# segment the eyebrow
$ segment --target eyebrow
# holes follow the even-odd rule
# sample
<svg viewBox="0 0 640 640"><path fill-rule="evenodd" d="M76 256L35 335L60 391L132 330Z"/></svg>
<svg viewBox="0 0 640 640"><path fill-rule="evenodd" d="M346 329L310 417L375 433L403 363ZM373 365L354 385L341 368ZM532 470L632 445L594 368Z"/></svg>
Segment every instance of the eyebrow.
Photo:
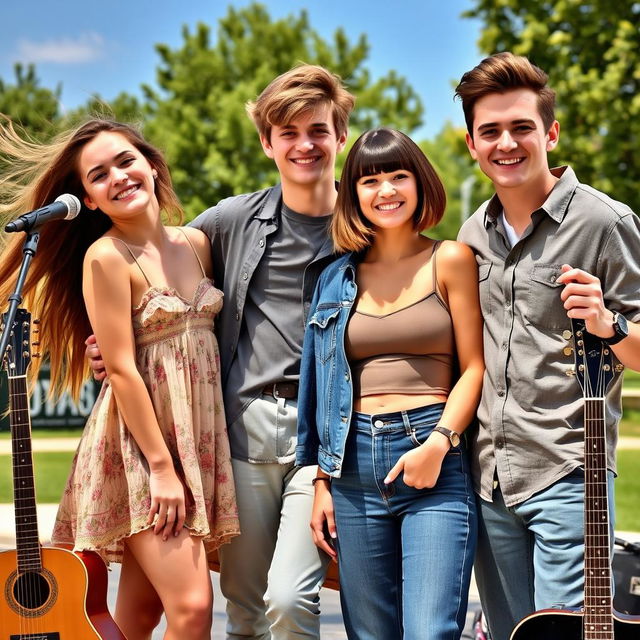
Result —
<svg viewBox="0 0 640 640"><path fill-rule="evenodd" d="M125 155L132 152L131 150L127 149L125 149L114 156L113 161L117 161L118 160ZM104 167L105 166L101 164L92 168L87 172L86 176L88 179L90 175L94 172Z"/></svg>
<svg viewBox="0 0 640 640"><path fill-rule="evenodd" d="M525 119L518 119L514 120L509 123L511 125L525 124L529 124L535 126L535 121L531 119L523 118ZM482 124L478 127L478 131L481 132L486 129L495 128L501 124L498 122L491 122Z"/></svg>

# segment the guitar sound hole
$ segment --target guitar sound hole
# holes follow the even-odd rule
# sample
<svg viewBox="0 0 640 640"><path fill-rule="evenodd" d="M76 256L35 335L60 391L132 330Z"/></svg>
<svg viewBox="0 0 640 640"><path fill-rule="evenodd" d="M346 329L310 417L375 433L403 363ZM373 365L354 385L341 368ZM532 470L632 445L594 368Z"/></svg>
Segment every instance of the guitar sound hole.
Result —
<svg viewBox="0 0 640 640"><path fill-rule="evenodd" d="M13 586L13 595L17 603L24 608L32 610L42 607L50 597L51 589L48 581L39 572L26 572L17 577Z"/></svg>

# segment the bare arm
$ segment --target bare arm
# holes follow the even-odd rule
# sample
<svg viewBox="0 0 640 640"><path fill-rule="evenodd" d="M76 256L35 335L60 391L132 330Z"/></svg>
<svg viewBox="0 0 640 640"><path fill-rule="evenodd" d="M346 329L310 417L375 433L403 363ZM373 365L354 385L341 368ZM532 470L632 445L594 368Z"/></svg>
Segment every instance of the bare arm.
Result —
<svg viewBox="0 0 640 640"><path fill-rule="evenodd" d="M151 506L148 518L149 525L157 515L154 533L162 533L165 540L172 531L176 536L182 528L185 515L185 502L184 489L175 471L170 453L162 436L146 386L136 367L134 335L131 320L131 298L130 267L112 240L103 239L91 246L86 255L83 268L83 294L90 321L101 349L105 366L119 410L128 428L149 464L150 476Z"/></svg>
<svg viewBox="0 0 640 640"><path fill-rule="evenodd" d="M438 272L447 297L453 325L457 355L460 367L460 376L450 392L439 425L461 434L472 420L475 415L481 392L484 369L483 351L482 320L479 302L477 265L471 249L459 243L446 242L438 252ZM392 482L402 470L404 482L408 485L418 488L433 487L437 481L443 460L450 447L448 437L438 432L432 432L427 440L419 447L403 455L389 473L384 482Z"/></svg>

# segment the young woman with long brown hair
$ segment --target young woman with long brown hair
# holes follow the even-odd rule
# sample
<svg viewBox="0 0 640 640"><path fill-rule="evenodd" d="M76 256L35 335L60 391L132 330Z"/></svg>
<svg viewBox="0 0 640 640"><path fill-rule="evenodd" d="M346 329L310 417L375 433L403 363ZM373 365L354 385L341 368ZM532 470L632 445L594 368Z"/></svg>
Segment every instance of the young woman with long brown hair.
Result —
<svg viewBox="0 0 640 640"><path fill-rule="evenodd" d="M56 520L53 543L69 543L80 549L95 549L107 560L123 562L115 618L129 640L148 639L164 611L167 619L166 638L209 639L212 616L212 594L206 553L238 533L235 498L218 372L219 356L212 323L222 304L222 294L212 284L210 246L206 236L196 229L164 226L160 212L179 219L182 211L171 185L169 169L160 152L130 126L106 120L92 120L47 145L26 141L7 120L0 129L0 154L6 160L0 184L3 216L41 207L65 192L79 197L83 208L75 220L50 222L42 226L39 245L25 288L26 305L41 321L41 349L50 359L55 392L70 388L77 394L88 371L84 356L86 335L96 334L108 375L82 437ZM21 258L22 234L4 242L0 279L0 299L5 299L13 286Z"/></svg>

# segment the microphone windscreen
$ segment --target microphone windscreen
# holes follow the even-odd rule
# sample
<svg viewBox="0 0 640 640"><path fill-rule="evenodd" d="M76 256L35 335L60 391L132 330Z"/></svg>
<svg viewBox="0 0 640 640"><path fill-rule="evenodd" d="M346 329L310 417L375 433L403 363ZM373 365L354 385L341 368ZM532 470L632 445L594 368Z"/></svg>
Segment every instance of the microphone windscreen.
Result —
<svg viewBox="0 0 640 640"><path fill-rule="evenodd" d="M75 218L79 213L81 208L81 204L79 200L75 195L66 193L59 196L55 201L64 203L67 207L68 213L65 218L65 219L69 220Z"/></svg>

